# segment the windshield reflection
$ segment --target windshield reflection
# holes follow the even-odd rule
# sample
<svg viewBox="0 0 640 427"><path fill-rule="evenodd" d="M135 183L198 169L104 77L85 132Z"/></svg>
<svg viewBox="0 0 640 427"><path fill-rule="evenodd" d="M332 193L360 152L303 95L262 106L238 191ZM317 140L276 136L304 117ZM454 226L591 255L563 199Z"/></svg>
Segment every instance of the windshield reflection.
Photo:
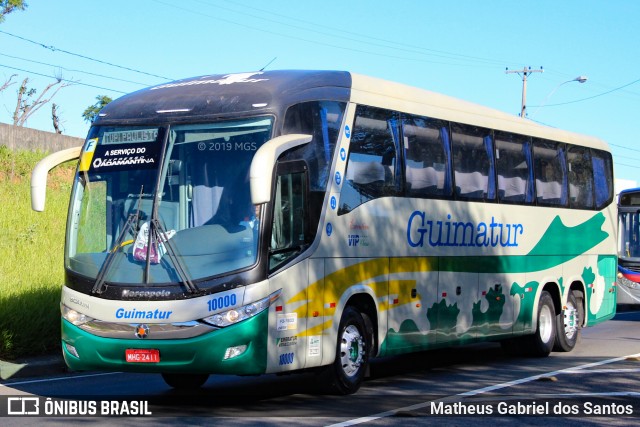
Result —
<svg viewBox="0 0 640 427"><path fill-rule="evenodd" d="M248 267L256 263L259 230L258 207L251 204L248 174L255 151L271 137L272 119L256 119L209 124L172 126L167 132L161 128L93 128L85 147L73 192L67 239L66 268L97 281L93 291L100 292L105 282L120 283L155 283L182 282L191 290L196 289L192 281ZM164 160L160 161L164 141Z"/></svg>

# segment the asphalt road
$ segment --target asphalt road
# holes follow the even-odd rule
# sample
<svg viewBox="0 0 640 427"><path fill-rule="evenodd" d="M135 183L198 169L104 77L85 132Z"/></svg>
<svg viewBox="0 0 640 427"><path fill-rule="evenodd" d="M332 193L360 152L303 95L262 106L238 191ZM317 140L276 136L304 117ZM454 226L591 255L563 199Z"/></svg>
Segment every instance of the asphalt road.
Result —
<svg viewBox="0 0 640 427"><path fill-rule="evenodd" d="M624 312L617 315L615 319L582 331L582 340L571 353L554 353L548 358L512 358L505 356L498 344L482 344L374 360L371 369L371 376L354 396L333 396L320 394L315 375L310 373L284 376L269 375L258 377L212 376L199 392L181 393L170 389L158 375L111 373L82 373L13 380L0 384L0 414L6 414L9 403L14 413L22 403L27 411L37 402L41 417L16 415L0 419L1 426L70 425L89 423L93 425L140 425L279 425L284 424L305 426L394 425L537 425L634 425L640 420L640 312ZM122 413L121 417L85 416L64 417L55 413L83 412Z"/></svg>

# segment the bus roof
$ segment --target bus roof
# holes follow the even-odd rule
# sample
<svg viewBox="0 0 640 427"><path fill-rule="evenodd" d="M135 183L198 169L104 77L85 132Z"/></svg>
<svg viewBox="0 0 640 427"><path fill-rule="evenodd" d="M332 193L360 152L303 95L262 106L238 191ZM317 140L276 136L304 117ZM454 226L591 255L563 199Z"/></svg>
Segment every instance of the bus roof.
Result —
<svg viewBox="0 0 640 427"><path fill-rule="evenodd" d="M636 193L640 193L640 187L636 187L634 188L630 188L624 189L619 192L619 195L627 194L631 193L632 194Z"/></svg>
<svg viewBox="0 0 640 427"><path fill-rule="evenodd" d="M137 91L114 100L102 109L94 125L124 124L129 125L170 122L179 123L207 120L211 118L232 117L261 114L278 114L289 106L301 102L313 100L332 100L358 103L488 128L608 150L606 143L600 139L544 126L527 119L441 94L385 80L342 71L292 70L276 70L199 76L162 84Z"/></svg>
<svg viewBox="0 0 640 427"><path fill-rule="evenodd" d="M143 89L116 99L103 108L94 124L125 124L199 121L214 117L234 117L242 115L274 114L293 104L310 100L328 99L347 102L350 94L351 78L350 73L338 71L285 70L199 76L171 82Z"/></svg>

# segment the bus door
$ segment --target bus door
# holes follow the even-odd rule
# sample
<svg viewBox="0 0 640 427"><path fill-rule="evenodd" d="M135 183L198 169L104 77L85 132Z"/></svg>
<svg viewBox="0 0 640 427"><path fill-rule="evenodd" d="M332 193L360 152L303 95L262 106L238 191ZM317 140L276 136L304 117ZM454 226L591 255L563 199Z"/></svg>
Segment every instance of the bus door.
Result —
<svg viewBox="0 0 640 427"><path fill-rule="evenodd" d="M309 317L309 299L317 300L323 290L316 287L322 283L316 280L323 272L315 270L322 264L305 259L295 262L296 258L308 248L310 241L308 222L309 214L308 200L309 188L308 167L305 161L296 160L277 163L271 230L265 235L268 239L269 272L274 273L270 278L270 293L282 289L282 296L275 308L275 328L271 328L269 346L275 346L275 351L269 351L269 372L294 370L304 368L309 354L307 347L307 321ZM319 341L314 344L313 356L320 356ZM310 294L309 279L316 282Z"/></svg>

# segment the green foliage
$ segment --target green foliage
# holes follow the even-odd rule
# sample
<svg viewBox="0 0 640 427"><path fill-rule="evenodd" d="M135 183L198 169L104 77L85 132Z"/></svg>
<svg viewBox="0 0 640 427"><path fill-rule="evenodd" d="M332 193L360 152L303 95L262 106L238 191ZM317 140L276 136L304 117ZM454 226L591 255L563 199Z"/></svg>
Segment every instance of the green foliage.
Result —
<svg viewBox="0 0 640 427"><path fill-rule="evenodd" d="M4 21L6 15L16 10L25 10L28 5L25 0L0 0L0 24Z"/></svg>
<svg viewBox="0 0 640 427"><path fill-rule="evenodd" d="M33 167L39 160L45 156L45 153L28 151L24 150L15 152L3 145L0 145L0 180L4 181L6 179L29 179Z"/></svg>
<svg viewBox="0 0 640 427"><path fill-rule="evenodd" d="M94 104L86 108L82 114L85 121L89 123L93 122L102 108L112 101L112 98L104 95L100 95L96 97L97 102Z"/></svg>
<svg viewBox="0 0 640 427"><path fill-rule="evenodd" d="M64 235L70 187L73 177L75 164L67 163L52 170L49 175L46 211L39 213L31 210L30 199L30 174L36 163L45 156L45 152L14 151L0 145L0 205L3 209L0 221L0 358L11 359L49 353L60 349L60 315L59 300L64 277L63 261Z"/></svg>

